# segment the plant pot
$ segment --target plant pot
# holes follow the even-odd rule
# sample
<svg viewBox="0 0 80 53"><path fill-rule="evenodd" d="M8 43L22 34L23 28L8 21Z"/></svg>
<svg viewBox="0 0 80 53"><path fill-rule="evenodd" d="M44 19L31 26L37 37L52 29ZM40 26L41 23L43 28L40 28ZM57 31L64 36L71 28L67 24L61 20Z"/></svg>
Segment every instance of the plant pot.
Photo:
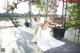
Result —
<svg viewBox="0 0 80 53"><path fill-rule="evenodd" d="M66 29L62 28L53 28L53 37L60 40L60 39L64 38L64 34Z"/></svg>
<svg viewBox="0 0 80 53"><path fill-rule="evenodd" d="M27 27L31 26L29 25L31 24L26 22L25 25Z"/></svg>

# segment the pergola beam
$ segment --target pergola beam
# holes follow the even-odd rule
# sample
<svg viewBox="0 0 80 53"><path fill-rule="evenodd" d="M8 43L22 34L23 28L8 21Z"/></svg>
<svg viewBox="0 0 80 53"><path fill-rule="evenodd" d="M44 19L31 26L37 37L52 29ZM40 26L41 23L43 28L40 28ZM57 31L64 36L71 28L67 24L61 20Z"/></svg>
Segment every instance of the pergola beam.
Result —
<svg viewBox="0 0 80 53"><path fill-rule="evenodd" d="M64 2L75 3L79 3L80 1L80 0L61 0Z"/></svg>

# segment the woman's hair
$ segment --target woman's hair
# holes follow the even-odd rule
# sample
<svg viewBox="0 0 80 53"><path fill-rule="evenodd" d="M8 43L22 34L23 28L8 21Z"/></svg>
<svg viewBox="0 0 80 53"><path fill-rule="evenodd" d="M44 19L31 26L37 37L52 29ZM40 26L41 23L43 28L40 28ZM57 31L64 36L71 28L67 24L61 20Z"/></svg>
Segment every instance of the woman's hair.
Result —
<svg viewBox="0 0 80 53"><path fill-rule="evenodd" d="M34 19L36 22L38 18L39 20L40 18L40 16L35 16Z"/></svg>

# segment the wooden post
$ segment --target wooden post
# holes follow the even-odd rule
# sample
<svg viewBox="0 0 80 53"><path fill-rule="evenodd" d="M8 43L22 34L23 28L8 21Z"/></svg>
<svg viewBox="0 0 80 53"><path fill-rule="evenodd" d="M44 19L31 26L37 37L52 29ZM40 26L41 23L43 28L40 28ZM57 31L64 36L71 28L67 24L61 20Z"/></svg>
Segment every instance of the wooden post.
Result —
<svg viewBox="0 0 80 53"><path fill-rule="evenodd" d="M32 22L31 11L31 1L29 1L29 12L30 24L30 28L32 26Z"/></svg>

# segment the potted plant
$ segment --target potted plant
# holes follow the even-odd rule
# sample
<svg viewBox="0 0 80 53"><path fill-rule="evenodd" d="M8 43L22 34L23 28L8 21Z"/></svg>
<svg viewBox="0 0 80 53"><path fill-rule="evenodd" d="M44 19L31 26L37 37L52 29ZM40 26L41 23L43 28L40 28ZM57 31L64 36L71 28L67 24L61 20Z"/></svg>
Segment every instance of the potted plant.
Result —
<svg viewBox="0 0 80 53"><path fill-rule="evenodd" d="M64 28L59 27L55 27L54 29L53 27L53 34L54 38L59 39L59 40L63 38L64 38L64 34L66 29Z"/></svg>

